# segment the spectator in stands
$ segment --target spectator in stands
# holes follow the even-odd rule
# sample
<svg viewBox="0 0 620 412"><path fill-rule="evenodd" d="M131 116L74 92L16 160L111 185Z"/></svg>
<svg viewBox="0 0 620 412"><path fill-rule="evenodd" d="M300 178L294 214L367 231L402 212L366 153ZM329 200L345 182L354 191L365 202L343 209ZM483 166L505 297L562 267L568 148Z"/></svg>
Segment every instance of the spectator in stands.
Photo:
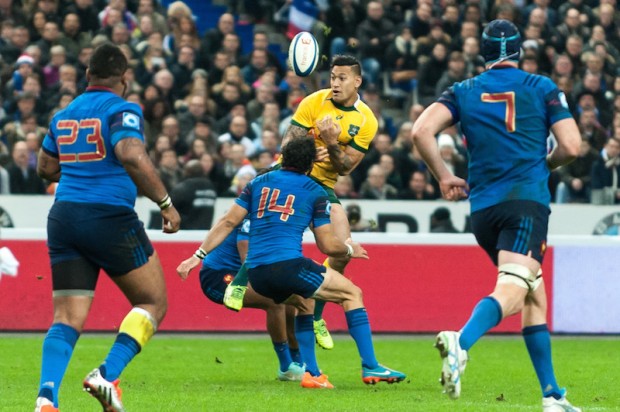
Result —
<svg viewBox="0 0 620 412"><path fill-rule="evenodd" d="M350 175L339 175L334 186L334 193L338 199L359 199L359 194L355 192L354 187L353 181Z"/></svg>
<svg viewBox="0 0 620 412"><path fill-rule="evenodd" d="M246 150L244 145L239 143L231 143L231 141L220 142L220 145L229 145L228 153L224 153L223 174L221 177L221 186L228 188L231 186L233 179L238 173L241 168L249 163L246 154ZM227 195L232 196L232 192Z"/></svg>
<svg viewBox="0 0 620 412"><path fill-rule="evenodd" d="M432 16L432 8L430 3L419 1L417 5L414 15L410 21L412 35L416 39L420 37L428 35L430 33L430 29Z"/></svg>
<svg viewBox="0 0 620 412"><path fill-rule="evenodd" d="M445 207L440 207L435 209L431 216L430 221L430 232L433 233L460 233L454 226L451 219L451 215L449 209Z"/></svg>
<svg viewBox="0 0 620 412"><path fill-rule="evenodd" d="M431 24L431 28L430 33L426 36L421 37L417 39L418 45L417 50L418 56L428 56L432 51L434 47L437 43L443 43L447 47L449 47L451 43L451 37L444 32L442 22L438 19L434 19Z"/></svg>
<svg viewBox="0 0 620 412"><path fill-rule="evenodd" d="M13 145L12 154L13 163L8 167L7 171L9 175L11 194L45 194L45 185L42 179L37 175L37 171L29 165L29 157L28 146L25 141L18 141Z"/></svg>
<svg viewBox="0 0 620 412"><path fill-rule="evenodd" d="M58 44L63 46L66 50L67 58L70 62L74 63L76 62L81 49L89 46L92 39L91 33L80 31L80 18L77 12L69 12L64 15L62 26L62 32L58 40Z"/></svg>
<svg viewBox="0 0 620 412"><path fill-rule="evenodd" d="M479 26L476 22L464 21L461 25L459 35L452 39L452 41L450 49L460 51L464 49L464 44L465 40L472 37L476 39L480 39L479 32Z"/></svg>
<svg viewBox="0 0 620 412"><path fill-rule="evenodd" d="M467 162L464 156L459 153L456 147L455 140L451 135L443 133L438 136L437 141L438 148L442 159L447 168L455 175L463 179L467 179L468 172L467 167ZM431 180L435 193L441 193L437 180L433 177Z"/></svg>
<svg viewBox="0 0 620 412"><path fill-rule="evenodd" d="M245 81L239 66L231 65L224 69L221 82L212 85L212 92L219 105L218 96L220 96L229 102L242 100L241 101L245 102L249 101L252 91L251 86L247 83ZM228 84L233 84L238 88L239 96L237 99L231 99L224 97L224 90Z"/></svg>
<svg viewBox="0 0 620 412"><path fill-rule="evenodd" d="M258 121L257 126L262 130L262 125L265 121L264 112L266 106L271 104L268 117L276 117L277 122L279 125L279 107L275 98L275 89L273 85L263 84L256 88L255 97L247 103L247 117L250 122ZM260 134L260 130L254 130L254 135L259 136Z"/></svg>
<svg viewBox="0 0 620 412"><path fill-rule="evenodd" d="M582 137L580 149L578 156L573 162L558 169L557 171L560 181L556 189L556 203L589 203L590 199L592 171L593 167L599 156L596 150L592 148L588 140Z"/></svg>
<svg viewBox="0 0 620 412"><path fill-rule="evenodd" d="M395 37L393 42L389 46L386 52L386 66L389 67L389 75L390 87L394 87L405 93L411 93L415 89L417 76L418 65L417 52L417 44L411 33L410 27L402 25L399 34Z"/></svg>
<svg viewBox="0 0 620 412"><path fill-rule="evenodd" d="M26 17L20 3L16 1L4 1L0 3L0 21L11 21L17 24L26 24Z"/></svg>
<svg viewBox="0 0 620 412"><path fill-rule="evenodd" d="M169 137L165 135L161 134L156 139L153 146L149 151L149 156L155 167L159 167L160 162L164 151L173 149L172 148Z"/></svg>
<svg viewBox="0 0 620 412"><path fill-rule="evenodd" d="M279 58L275 54L269 50L269 39L266 31L259 30L255 30L253 34L252 45L252 50L264 50L266 53L268 62L267 66L275 69L277 74L277 79L283 79L286 73L286 69ZM250 62L252 53L250 53L242 58L242 66L246 65Z"/></svg>
<svg viewBox="0 0 620 412"><path fill-rule="evenodd" d="M208 83L211 85L215 85L222 82L223 74L226 68L232 64L232 61L227 53L222 50L218 50L215 54L213 59L210 63L208 67ZM201 67L205 67L203 64Z"/></svg>
<svg viewBox="0 0 620 412"><path fill-rule="evenodd" d="M229 57L231 64L239 65L242 63L241 44L240 39L238 35L234 33L227 33L224 37L222 44L221 50L226 53Z"/></svg>
<svg viewBox="0 0 620 412"><path fill-rule="evenodd" d="M467 37L463 42L463 56L465 59L465 72L467 77L472 77L478 75L484 71L484 58L480 54L480 42L477 37Z"/></svg>
<svg viewBox="0 0 620 412"><path fill-rule="evenodd" d="M217 195L215 185L203 174L203 170L199 160L192 159L187 162L183 169L183 181L176 185L170 193L170 196L181 217L181 230L206 230L211 228Z"/></svg>
<svg viewBox="0 0 620 412"><path fill-rule="evenodd" d="M393 149L391 136L384 132L379 132L373 140L368 151L360 163L357 168L355 168L351 174L356 188L359 188L364 180L366 179L369 168L373 165L378 163L382 154L391 153Z"/></svg>
<svg viewBox="0 0 620 412"><path fill-rule="evenodd" d="M394 187L399 191L403 189L403 183L394 157L391 153L387 153L380 156L378 164L382 167L385 172L386 178L386 183Z"/></svg>
<svg viewBox="0 0 620 412"><path fill-rule="evenodd" d="M228 131L218 136L218 143L229 142L236 144L241 144L244 148L246 157L252 156L256 150L252 140L248 136L248 124L246 118L243 116L234 116L231 120Z"/></svg>
<svg viewBox="0 0 620 412"><path fill-rule="evenodd" d="M30 3L26 5L25 9L28 14L32 14L35 10L41 10L45 15L47 21L54 21L58 22L59 14L59 0L37 0L29 2Z"/></svg>
<svg viewBox="0 0 620 412"><path fill-rule="evenodd" d="M432 190L432 186L429 184L427 174L422 171L418 170L411 173L407 187L399 192L398 197L399 199L408 200L434 200L436 197Z"/></svg>
<svg viewBox="0 0 620 412"><path fill-rule="evenodd" d="M418 74L418 98L422 105L426 106L431 103L436 99L436 88L437 84L447 67L447 47L442 43L437 43L433 49L430 59L420 67Z"/></svg>
<svg viewBox="0 0 620 412"><path fill-rule="evenodd" d="M223 41L226 34L234 33L234 16L230 13L225 13L220 16L216 27L211 29L206 32L201 42L200 57L200 67L210 67L209 62L218 50L222 49Z"/></svg>
<svg viewBox="0 0 620 412"><path fill-rule="evenodd" d="M534 0L530 5L525 8L524 19L530 19L531 13L533 10L538 9L542 11L545 15L545 19L549 26L554 27L559 24L558 14L556 9L549 6L550 0Z"/></svg>
<svg viewBox="0 0 620 412"><path fill-rule="evenodd" d="M147 98L142 100L144 104L143 110L145 122L144 127L144 133L147 147L152 148L158 135L162 133L162 125L163 121L171 112L170 107L164 99L158 96ZM145 88L146 94L151 94L150 90L158 90L153 86Z"/></svg>
<svg viewBox="0 0 620 412"><path fill-rule="evenodd" d="M520 59L519 66L520 69L526 72L533 74L539 74L539 70L538 61L534 56L530 55L526 55Z"/></svg>
<svg viewBox="0 0 620 412"><path fill-rule="evenodd" d="M385 59L385 52L395 37L394 24L388 19L384 17L384 10L381 1L370 1L367 5L367 18L358 25L356 38L359 40L359 48L362 67L362 73L367 86L370 84L378 85L379 80L382 68L382 63Z"/></svg>
<svg viewBox="0 0 620 412"><path fill-rule="evenodd" d="M257 145L255 139L255 145L257 146L257 150L266 151L270 153L273 159L276 159L280 153L281 149L281 140L280 135L272 130L266 129L262 131L260 141Z"/></svg>
<svg viewBox="0 0 620 412"><path fill-rule="evenodd" d="M59 73L60 67L67 62L66 53L65 48L61 45L55 45L50 50L50 60L48 64L43 67L44 81L44 86L46 89L53 85L59 81Z"/></svg>
<svg viewBox="0 0 620 412"><path fill-rule="evenodd" d="M13 147L16 142L25 140L28 133L35 133L41 140L47 130L42 127L38 126L36 116L33 114L28 114L23 116L22 116L20 120L7 123L2 130L2 140L7 144L9 148Z"/></svg>
<svg viewBox="0 0 620 412"><path fill-rule="evenodd" d="M185 138L187 142L192 142L197 139L202 140L205 145L206 151L213 154L217 152L217 138L214 134L212 129L213 121L211 117L207 115L204 115L196 120L196 122L193 127Z"/></svg>
<svg viewBox="0 0 620 412"><path fill-rule="evenodd" d="M442 25L445 33L451 37L449 38L453 38L459 34L460 28L460 16L458 4L453 4L446 4L441 17Z"/></svg>
<svg viewBox="0 0 620 412"><path fill-rule="evenodd" d="M89 35L94 36L99 30L100 26L97 9L94 5L94 0L75 0L74 4L68 9L74 12L79 16L80 26L80 32L88 33Z"/></svg>
<svg viewBox="0 0 620 412"><path fill-rule="evenodd" d="M355 0L335 0L326 13L326 25L331 29L327 38L326 47L330 52L330 58L338 54L351 54L356 55L358 50L359 42L356 36L357 27L365 18L365 11Z"/></svg>
<svg viewBox="0 0 620 412"><path fill-rule="evenodd" d="M179 96L179 92L175 88L174 78L171 72L167 69L163 69L156 72L153 77L153 84L157 86L160 90L164 99L172 109L174 112L175 102Z"/></svg>
<svg viewBox="0 0 620 412"><path fill-rule="evenodd" d="M50 58L50 52L52 47L59 44L60 36L59 24L55 21L47 21L44 26L44 28L41 39L35 43L40 48L41 52L40 64L44 66L49 62Z"/></svg>
<svg viewBox="0 0 620 412"><path fill-rule="evenodd" d="M24 26L19 26L11 27L11 21L4 21L2 25L3 32L8 31L9 35L0 48L0 53L3 57L3 60L7 62L14 62L18 60L19 56L23 53L30 42L28 29Z"/></svg>
<svg viewBox="0 0 620 412"><path fill-rule="evenodd" d="M217 194L219 195L224 192L228 189L228 181L224 175L223 169L221 165L215 161L213 154L209 153L204 153L200 159L200 163L203 171L203 175L211 180L215 185Z"/></svg>
<svg viewBox="0 0 620 412"><path fill-rule="evenodd" d="M47 21L47 18L45 14L42 10L35 10L29 19L28 28L30 41L35 42L41 39L44 26Z"/></svg>
<svg viewBox="0 0 620 412"><path fill-rule="evenodd" d="M149 45L144 48L144 52L142 57L139 61L137 66L135 69L135 75L136 79L140 84L145 86L152 82L154 76L158 71L166 68L167 66L163 48L160 46L155 46ZM155 33L151 36L157 36Z"/></svg>
<svg viewBox="0 0 620 412"><path fill-rule="evenodd" d="M262 132L265 130L270 130L277 134L280 122L280 111L278 103L272 100L263 104L263 109L261 115L253 121L252 121L250 126L253 134L255 136L254 143L257 148L261 148L261 144ZM250 112L249 107L248 109L248 115Z"/></svg>
<svg viewBox="0 0 620 412"><path fill-rule="evenodd" d="M246 111L245 103L242 97L240 89L238 85L227 81L224 85L220 94L214 93L214 98L217 104L217 108L215 117L218 119L223 119L232 111L235 106L241 105L244 109L244 115ZM217 130L221 130L218 126Z"/></svg>
<svg viewBox="0 0 620 412"><path fill-rule="evenodd" d="M199 50L201 44L196 25L191 16L181 16L179 17L173 17L169 19L170 31L163 39L163 46L167 53L171 55L177 54L178 50L182 43L184 36L187 36L188 45L195 50Z"/></svg>
<svg viewBox="0 0 620 412"><path fill-rule="evenodd" d="M154 0L139 0L138 7L136 12L136 16L139 20L142 17L148 16L152 23L153 30L161 33L166 34L168 30L166 20L163 15L158 12L155 8Z"/></svg>
<svg viewBox="0 0 620 412"><path fill-rule="evenodd" d="M386 182L386 174L383 168L378 164L374 164L368 170L368 174L366 180L362 184L360 190L360 199L373 199L377 200L396 199L398 195L398 192L396 188Z"/></svg>
<svg viewBox="0 0 620 412"><path fill-rule="evenodd" d="M435 91L435 95L438 96L455 83L466 79L466 62L461 52L455 51L450 53L448 61L448 67L447 69L437 83Z"/></svg>
<svg viewBox="0 0 620 412"><path fill-rule="evenodd" d="M180 130L179 123L175 115L168 115L163 119L162 124L162 133L170 138L170 141L173 149L179 157L185 155L189 149L189 146L185 140L180 135Z"/></svg>
<svg viewBox="0 0 620 412"><path fill-rule="evenodd" d="M591 192L591 203L599 205L601 204L608 205L616 204L620 203L620 196L619 183L618 179L620 175L620 141L614 138L609 138L596 162L592 165Z"/></svg>
<svg viewBox="0 0 620 412"><path fill-rule="evenodd" d="M159 175L167 190L170 193L173 189L182 179L182 172L178 160L177 153L173 148L162 150L161 157L158 167L157 167Z"/></svg>
<svg viewBox="0 0 620 412"><path fill-rule="evenodd" d="M590 108L582 110L579 116L578 126L583 139L589 142L590 146L599 151L602 149L606 142L608 137L605 130L598 121L595 110Z"/></svg>
<svg viewBox="0 0 620 412"><path fill-rule="evenodd" d="M41 147L43 135L42 135L36 131L28 131L25 136L25 140L28 152L28 166L36 170L37 166L38 158L38 154Z"/></svg>
<svg viewBox="0 0 620 412"><path fill-rule="evenodd" d="M200 139L193 139L189 145L189 149L185 155L181 159L181 163L184 164L193 159L199 160L202 155L207 152L206 140Z"/></svg>
<svg viewBox="0 0 620 412"><path fill-rule="evenodd" d="M251 51L248 64L243 67L241 71L245 84L251 85L255 82L267 71L276 71L277 68L270 66L267 51L263 49L255 49Z"/></svg>
<svg viewBox="0 0 620 412"><path fill-rule="evenodd" d="M560 16L565 16L571 8L577 9L579 16L579 20L582 25L587 26L591 26L594 19L594 15L592 9L582 0L568 0L558 7L558 12Z"/></svg>
<svg viewBox="0 0 620 412"><path fill-rule="evenodd" d="M109 0L108 6L107 6L97 15L102 28L111 27L120 22L124 23L127 29L131 32L137 28L137 17L130 11L127 8L126 0ZM117 21L116 17L112 17L112 15L116 16L117 11L120 17Z"/></svg>
<svg viewBox="0 0 620 412"><path fill-rule="evenodd" d="M583 63L581 57L583 50L583 38L579 35L574 34L569 36L566 40L565 47L565 53L570 59L574 67L575 72L581 75L583 72Z"/></svg>
<svg viewBox="0 0 620 412"><path fill-rule="evenodd" d="M177 120L179 121L180 135L188 144L192 141L188 137L188 135L192 130L199 119L203 117L208 117L207 107L207 103L204 96L199 94L197 94L188 96L187 101L187 110L177 115Z"/></svg>

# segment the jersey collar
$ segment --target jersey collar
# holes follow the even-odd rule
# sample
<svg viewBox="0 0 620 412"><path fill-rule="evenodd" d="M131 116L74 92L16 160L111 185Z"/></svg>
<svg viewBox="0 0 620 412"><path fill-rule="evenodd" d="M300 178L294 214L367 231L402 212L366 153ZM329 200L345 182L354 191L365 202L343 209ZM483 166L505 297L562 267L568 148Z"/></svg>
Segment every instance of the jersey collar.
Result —
<svg viewBox="0 0 620 412"><path fill-rule="evenodd" d="M103 86L88 86L85 91L86 92L90 92L103 91L112 92L113 94L113 90L111 88Z"/></svg>
<svg viewBox="0 0 620 412"><path fill-rule="evenodd" d="M327 99L328 100L330 100L335 107L340 110L345 111L357 111L357 106L360 101L360 97L357 93L357 98L353 105L351 106L344 106L337 103L333 100L333 95L331 91L330 92Z"/></svg>

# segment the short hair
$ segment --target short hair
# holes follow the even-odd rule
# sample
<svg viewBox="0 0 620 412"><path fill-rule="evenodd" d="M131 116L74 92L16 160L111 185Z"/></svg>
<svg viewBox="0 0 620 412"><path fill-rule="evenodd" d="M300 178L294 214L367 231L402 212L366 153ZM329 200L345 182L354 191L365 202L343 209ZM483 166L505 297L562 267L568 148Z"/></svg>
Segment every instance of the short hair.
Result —
<svg viewBox="0 0 620 412"><path fill-rule="evenodd" d="M283 169L293 170L300 173L307 173L312 169L316 153L314 138L308 136L293 139L286 144L282 150L282 165Z"/></svg>
<svg viewBox="0 0 620 412"><path fill-rule="evenodd" d="M361 66L359 60L355 57L351 55L334 55L330 67L331 69L335 66L350 66L352 70L356 75L362 75Z"/></svg>
<svg viewBox="0 0 620 412"><path fill-rule="evenodd" d="M113 77L121 77L125 72L127 70L128 64L126 57L120 48L120 47L110 43L104 43L95 49L89 63L89 71L91 75L99 79L107 79Z"/></svg>
<svg viewBox="0 0 620 412"><path fill-rule="evenodd" d="M200 177L203 176L203 171L202 166L199 160L195 159L193 159L188 161L185 165L183 169L183 173L185 177L190 178Z"/></svg>

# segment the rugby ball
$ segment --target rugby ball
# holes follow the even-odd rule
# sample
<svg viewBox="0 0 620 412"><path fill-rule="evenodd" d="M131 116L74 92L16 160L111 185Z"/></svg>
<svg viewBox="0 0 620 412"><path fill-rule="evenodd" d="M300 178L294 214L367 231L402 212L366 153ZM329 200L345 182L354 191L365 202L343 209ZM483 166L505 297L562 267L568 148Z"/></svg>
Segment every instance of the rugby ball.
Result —
<svg viewBox="0 0 620 412"><path fill-rule="evenodd" d="M316 40L312 34L308 32L302 31L295 36L292 40L289 49L288 57L290 66L296 75L302 77L310 75L316 67L320 56L318 44Z"/></svg>

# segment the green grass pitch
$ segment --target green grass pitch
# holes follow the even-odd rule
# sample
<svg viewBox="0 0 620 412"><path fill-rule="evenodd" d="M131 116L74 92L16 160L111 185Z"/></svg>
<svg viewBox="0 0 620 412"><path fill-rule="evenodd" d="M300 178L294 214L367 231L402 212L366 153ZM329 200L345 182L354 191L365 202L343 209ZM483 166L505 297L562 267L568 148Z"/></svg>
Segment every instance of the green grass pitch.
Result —
<svg viewBox="0 0 620 412"><path fill-rule="evenodd" d="M267 335L160 335L156 336L123 373L121 385L125 407L129 412L164 411L184 412L205 411L485 411L541 411L541 399L538 385L523 342L518 336L492 336L483 338L470 353L470 361L463 379L462 397L454 402L442 394L438 380L441 362L431 336L375 336L375 348L380 362L407 373L408 379L400 384L367 386L361 382L359 359L353 342L348 335L336 335L336 347L332 351L317 350L319 364L336 388L332 390L307 390L292 382L276 381L277 361ZM561 337L553 337L553 353L556 371L560 384L568 388L571 402L587 411L620 411L620 392L615 385L620 379L618 350L620 341L618 337ZM33 411L38 385L42 334L22 335L0 335L0 411ZM114 339L113 335L86 335L78 342L60 392L61 412L99 411L101 406L81 389L81 381L85 375L102 361Z"/></svg>

